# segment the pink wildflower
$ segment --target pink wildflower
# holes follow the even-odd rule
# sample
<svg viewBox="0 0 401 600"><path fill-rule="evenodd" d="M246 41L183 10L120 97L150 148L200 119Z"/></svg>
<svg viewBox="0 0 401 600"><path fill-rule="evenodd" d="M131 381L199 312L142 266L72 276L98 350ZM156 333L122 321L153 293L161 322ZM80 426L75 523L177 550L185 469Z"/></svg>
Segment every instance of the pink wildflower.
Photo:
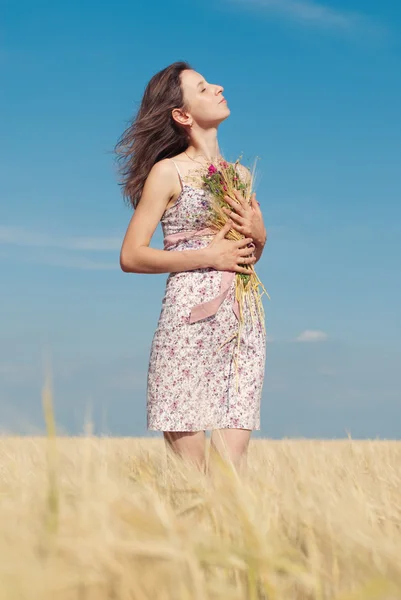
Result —
<svg viewBox="0 0 401 600"><path fill-rule="evenodd" d="M211 174L213 174L217 172L217 168L212 164L211 164L208 169L208 173Z"/></svg>

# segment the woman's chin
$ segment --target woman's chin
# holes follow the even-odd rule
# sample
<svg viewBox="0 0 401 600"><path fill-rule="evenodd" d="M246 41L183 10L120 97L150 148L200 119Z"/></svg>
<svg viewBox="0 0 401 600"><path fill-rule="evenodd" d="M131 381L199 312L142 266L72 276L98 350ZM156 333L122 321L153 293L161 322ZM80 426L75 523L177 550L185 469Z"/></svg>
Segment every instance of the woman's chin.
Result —
<svg viewBox="0 0 401 600"><path fill-rule="evenodd" d="M227 105L222 115L219 119L219 121L220 123L227 119L230 116L231 112Z"/></svg>

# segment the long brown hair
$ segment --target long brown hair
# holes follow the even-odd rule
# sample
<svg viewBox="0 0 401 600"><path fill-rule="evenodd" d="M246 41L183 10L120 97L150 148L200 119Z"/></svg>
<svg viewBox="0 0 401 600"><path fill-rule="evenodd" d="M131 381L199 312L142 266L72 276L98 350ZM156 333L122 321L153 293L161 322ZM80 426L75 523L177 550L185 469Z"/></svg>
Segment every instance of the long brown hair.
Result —
<svg viewBox="0 0 401 600"><path fill-rule="evenodd" d="M146 88L137 114L130 122L129 126L123 133L115 147L123 192L123 196L127 203L135 209L138 205L145 181L153 165L160 160L174 156L187 149L189 145L189 139L186 130L174 120L171 113L174 108L186 110L181 85L181 72L192 67L186 62L175 62L157 73L151 79Z"/></svg>

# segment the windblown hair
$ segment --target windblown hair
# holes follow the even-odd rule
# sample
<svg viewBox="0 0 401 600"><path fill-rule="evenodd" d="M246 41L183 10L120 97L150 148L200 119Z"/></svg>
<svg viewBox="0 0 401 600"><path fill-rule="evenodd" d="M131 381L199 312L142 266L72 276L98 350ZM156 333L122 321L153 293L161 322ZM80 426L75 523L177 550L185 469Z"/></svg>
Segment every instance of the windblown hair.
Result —
<svg viewBox="0 0 401 600"><path fill-rule="evenodd" d="M172 157L187 149L189 145L189 139L187 131L174 120L171 113L174 108L186 109L181 84L181 75L182 71L193 68L186 62L175 62L154 75L146 87L137 115L130 121L130 125L123 133L115 147L123 192L123 196L127 203L135 209L140 199L146 178L154 164L162 159Z"/></svg>

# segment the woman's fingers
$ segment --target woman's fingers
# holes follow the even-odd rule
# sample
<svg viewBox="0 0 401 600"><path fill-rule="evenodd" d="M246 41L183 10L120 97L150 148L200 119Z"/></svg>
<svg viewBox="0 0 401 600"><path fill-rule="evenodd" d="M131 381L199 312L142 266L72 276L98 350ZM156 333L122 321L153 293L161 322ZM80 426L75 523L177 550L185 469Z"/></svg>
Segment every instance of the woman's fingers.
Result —
<svg viewBox="0 0 401 600"><path fill-rule="evenodd" d="M239 257L238 262L238 264L248 264L252 263L256 261L256 257L252 255L253 256Z"/></svg>
<svg viewBox="0 0 401 600"><path fill-rule="evenodd" d="M233 211L224 207L223 210L231 219L241 224L243 223L244 219L242 216Z"/></svg>
<svg viewBox="0 0 401 600"><path fill-rule="evenodd" d="M225 236L231 228L233 224L234 223L230 220L228 220L222 228L216 235L215 237L223 239Z"/></svg>
<svg viewBox="0 0 401 600"><path fill-rule="evenodd" d="M251 248L247 247L239 250L240 257L241 256L248 256L253 254L254 250L254 248Z"/></svg>
<svg viewBox="0 0 401 600"><path fill-rule="evenodd" d="M242 206L245 206L246 202L246 201L242 193L238 190L234 190L234 193L237 199Z"/></svg>
<svg viewBox="0 0 401 600"><path fill-rule="evenodd" d="M244 208L244 207L242 204L242 202L237 202L228 196L224 196L225 201L232 207L235 211L236 212L240 214L243 212Z"/></svg>
<svg viewBox="0 0 401 600"><path fill-rule="evenodd" d="M251 238L242 238L242 239L235 242L238 248L241 248L248 245L248 244L253 243L253 239Z"/></svg>

